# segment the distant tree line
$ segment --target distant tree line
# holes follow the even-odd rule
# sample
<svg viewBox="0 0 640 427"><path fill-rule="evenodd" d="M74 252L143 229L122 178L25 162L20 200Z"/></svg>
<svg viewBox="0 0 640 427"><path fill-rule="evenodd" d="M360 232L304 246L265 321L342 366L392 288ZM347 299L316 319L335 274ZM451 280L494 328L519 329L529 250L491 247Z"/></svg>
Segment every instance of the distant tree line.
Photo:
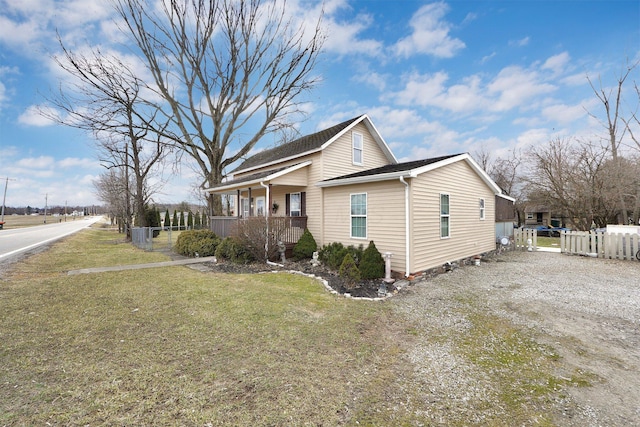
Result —
<svg viewBox="0 0 640 427"><path fill-rule="evenodd" d="M600 110L586 112L590 117L602 126L603 133L589 138L568 136L555 138L545 143L525 150L512 150L507 156L494 158L484 150L475 154L476 159L487 172L506 193L515 198L519 225L524 225L524 210L527 205L544 205L569 227L581 230L588 230L593 227L603 227L609 224L640 224L640 121L636 113L640 107L640 87L633 77L638 78L639 62L627 64L611 86L605 86L599 77L597 86L588 75L588 81L599 102Z"/></svg>

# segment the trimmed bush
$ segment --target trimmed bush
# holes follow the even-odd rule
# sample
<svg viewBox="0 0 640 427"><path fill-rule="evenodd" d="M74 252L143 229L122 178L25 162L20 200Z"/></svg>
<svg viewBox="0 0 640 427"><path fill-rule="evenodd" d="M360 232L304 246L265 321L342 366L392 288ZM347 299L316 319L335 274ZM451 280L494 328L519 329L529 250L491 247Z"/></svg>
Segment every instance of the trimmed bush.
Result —
<svg viewBox="0 0 640 427"><path fill-rule="evenodd" d="M317 251L317 243L308 229L305 229L303 234L296 244L293 249L293 257L297 260L305 259L309 259L313 256L313 252Z"/></svg>
<svg viewBox="0 0 640 427"><path fill-rule="evenodd" d="M221 259L240 264L245 264L250 262L254 259L247 250L232 237L228 237L221 241L216 250L215 253L216 258Z"/></svg>
<svg viewBox="0 0 640 427"><path fill-rule="evenodd" d="M362 279L376 279L384 276L385 268L385 263L381 254L377 249L373 241L370 241L369 245L364 251L359 267L360 272Z"/></svg>
<svg viewBox="0 0 640 427"><path fill-rule="evenodd" d="M360 272L353 258L350 253L347 253L339 269L339 276L345 279L348 289L353 289L356 283L360 281L361 277Z"/></svg>
<svg viewBox="0 0 640 427"><path fill-rule="evenodd" d="M319 252L319 260L333 270L339 270L340 267L346 255L350 254L357 266L358 265L363 255L363 245L361 245L357 248L352 245L346 247L342 244L338 242L334 242L324 246Z"/></svg>
<svg viewBox="0 0 640 427"><path fill-rule="evenodd" d="M183 255L192 257L196 255L204 257L207 256L213 256L216 252L217 248L221 242L219 237L216 234L209 230L192 230L181 233L176 242L174 250L178 253Z"/></svg>

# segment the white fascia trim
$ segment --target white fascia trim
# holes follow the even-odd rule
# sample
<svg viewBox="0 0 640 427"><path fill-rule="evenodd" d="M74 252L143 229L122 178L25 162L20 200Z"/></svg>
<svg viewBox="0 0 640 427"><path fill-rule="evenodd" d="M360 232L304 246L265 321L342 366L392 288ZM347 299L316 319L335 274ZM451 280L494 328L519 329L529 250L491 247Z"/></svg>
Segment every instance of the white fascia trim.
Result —
<svg viewBox="0 0 640 427"><path fill-rule="evenodd" d="M512 197L505 194L497 194L497 196L505 199L515 203L516 201L516 199Z"/></svg>
<svg viewBox="0 0 640 427"><path fill-rule="evenodd" d="M371 175L340 179L333 180L324 182L320 182L316 183L316 186L321 187L330 187L364 183L378 182L382 181L395 180L399 179L399 177L411 178L413 176L409 174L409 171L403 171L399 172L395 172L383 174Z"/></svg>
<svg viewBox="0 0 640 427"><path fill-rule="evenodd" d="M306 161L299 164L294 165L288 168L267 176L265 177L239 183L213 188L205 189L202 191L212 193L217 193L232 189L242 188L269 181L277 178L312 164L312 161Z"/></svg>
<svg viewBox="0 0 640 427"><path fill-rule="evenodd" d="M473 159L467 152L458 156L453 157L431 164L415 169L411 171L411 176L415 177L420 174L463 160L466 161L488 186L493 190L494 194L498 195L502 194L502 190L489 176Z"/></svg>
<svg viewBox="0 0 640 427"><path fill-rule="evenodd" d="M392 152L390 148L382 136L378 131L373 122L369 119L368 115L364 115L367 119L364 124L365 124L376 141L381 148L390 159L392 159L392 163L396 164L398 161L394 154Z"/></svg>
<svg viewBox="0 0 640 427"><path fill-rule="evenodd" d="M234 175L246 173L255 170L260 169L280 163L299 158L321 151L321 148L319 149L312 150L295 155L283 158L278 159L267 163L263 163L243 170L238 170L234 171Z"/></svg>
<svg viewBox="0 0 640 427"><path fill-rule="evenodd" d="M323 150L358 124L358 123L363 122L376 142L391 162L389 163L397 163L397 159L390 149L390 148L376 128L375 126L367 114L364 114L321 146L321 150Z"/></svg>

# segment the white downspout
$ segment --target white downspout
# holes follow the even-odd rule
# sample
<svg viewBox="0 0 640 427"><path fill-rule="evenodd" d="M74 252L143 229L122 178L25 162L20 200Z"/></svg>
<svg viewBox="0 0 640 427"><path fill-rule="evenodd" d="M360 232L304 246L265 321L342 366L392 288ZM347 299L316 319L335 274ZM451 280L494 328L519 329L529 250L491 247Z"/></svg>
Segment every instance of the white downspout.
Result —
<svg viewBox="0 0 640 427"><path fill-rule="evenodd" d="M403 176L400 176L399 179L405 186L405 277L407 277L410 273L410 227L409 223L410 219L410 211L409 184L405 180Z"/></svg>
<svg viewBox="0 0 640 427"><path fill-rule="evenodd" d="M266 229L265 250L265 258L268 262L268 254L269 232L269 215L270 207L268 206L270 199L270 190L269 185L264 184L261 180L260 185L266 190L265 203L265 209L264 209L266 225Z"/></svg>

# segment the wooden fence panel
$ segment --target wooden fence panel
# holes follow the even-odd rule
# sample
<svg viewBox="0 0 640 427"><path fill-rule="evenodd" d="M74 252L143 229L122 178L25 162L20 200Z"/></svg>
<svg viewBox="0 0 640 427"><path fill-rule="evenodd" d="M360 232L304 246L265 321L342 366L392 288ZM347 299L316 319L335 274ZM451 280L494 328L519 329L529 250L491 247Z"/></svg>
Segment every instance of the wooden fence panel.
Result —
<svg viewBox="0 0 640 427"><path fill-rule="evenodd" d="M588 256L611 259L630 260L635 259L635 254L640 248L640 235L635 233L631 234L627 234L596 232L563 231L561 234L561 241L560 245L562 253Z"/></svg>
<svg viewBox="0 0 640 427"><path fill-rule="evenodd" d="M532 243L533 250L537 250L537 230L520 228L514 230L514 236L515 246L516 250L528 250L528 240L531 239Z"/></svg>

